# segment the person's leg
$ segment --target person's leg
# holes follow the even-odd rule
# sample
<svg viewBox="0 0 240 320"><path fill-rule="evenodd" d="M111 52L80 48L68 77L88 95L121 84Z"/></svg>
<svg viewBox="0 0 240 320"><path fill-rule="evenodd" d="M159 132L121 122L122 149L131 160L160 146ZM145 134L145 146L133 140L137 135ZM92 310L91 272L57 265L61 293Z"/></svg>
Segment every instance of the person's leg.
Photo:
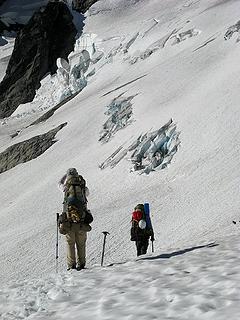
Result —
<svg viewBox="0 0 240 320"><path fill-rule="evenodd" d="M85 231L79 230L76 233L76 238L77 256L77 269L82 269L85 267L86 261L86 244L87 234Z"/></svg>
<svg viewBox="0 0 240 320"><path fill-rule="evenodd" d="M66 234L67 248L67 265L68 269L74 269L76 268L76 264L75 247L75 231L73 230L74 228L72 227L70 231Z"/></svg>
<svg viewBox="0 0 240 320"><path fill-rule="evenodd" d="M136 241L135 242L137 250L137 256L140 256L141 254L141 241L138 240Z"/></svg>
<svg viewBox="0 0 240 320"><path fill-rule="evenodd" d="M147 252L148 247L149 243L149 240L147 239L143 240L141 242L141 255L148 253Z"/></svg>

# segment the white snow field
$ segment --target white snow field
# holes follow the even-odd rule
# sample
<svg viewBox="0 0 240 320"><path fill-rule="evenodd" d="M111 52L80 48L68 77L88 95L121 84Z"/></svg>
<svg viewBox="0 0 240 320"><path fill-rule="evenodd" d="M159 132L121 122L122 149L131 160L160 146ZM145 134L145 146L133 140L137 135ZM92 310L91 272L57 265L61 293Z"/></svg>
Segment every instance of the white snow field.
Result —
<svg viewBox="0 0 240 320"><path fill-rule="evenodd" d="M240 244L239 237L233 236L215 242L191 247L159 252L159 254L142 256L135 261L131 259L117 263L112 266L104 267L95 266L79 272L74 270L69 273L51 274L40 278L19 280L6 287L2 287L0 291L2 320L9 319L55 319L124 319L130 320L141 319L176 319L180 320L193 319L213 319L224 320L228 319L235 320L239 319L239 304L240 276L239 272L240 254Z"/></svg>
<svg viewBox="0 0 240 320"><path fill-rule="evenodd" d="M208 319L240 319L240 273L239 269L240 229L239 165L240 161L240 107L240 68L239 59L240 1L232 0L100 0L87 13L82 37L77 40L74 52L70 55L69 64L59 60L57 76L45 78L33 102L19 107L12 116L0 121L0 152L17 143L47 132L63 123L68 123L56 136L56 143L36 159L20 164L0 174L1 205L0 214L0 319L7 319L132 319ZM89 206L95 218L87 242L87 270L66 272L64 235L59 238L59 259L55 258L56 236L56 213L62 210L62 196L57 187L58 181L69 167L76 167L86 180L90 191ZM134 243L130 241L131 213L135 204L149 201L156 240L153 255L150 247L147 255L137 258ZM45 121L29 126L37 118L61 101L65 92L76 96L57 110ZM103 237L102 231L111 232L107 239L104 265L109 267L100 267ZM5 72L6 50L10 43L0 46L0 72Z"/></svg>

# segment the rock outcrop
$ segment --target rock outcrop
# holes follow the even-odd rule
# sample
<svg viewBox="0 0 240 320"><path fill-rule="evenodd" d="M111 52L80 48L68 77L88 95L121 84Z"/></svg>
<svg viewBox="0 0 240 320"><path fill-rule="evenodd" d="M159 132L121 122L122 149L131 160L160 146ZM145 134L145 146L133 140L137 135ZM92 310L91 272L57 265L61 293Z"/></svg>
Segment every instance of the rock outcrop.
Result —
<svg viewBox="0 0 240 320"><path fill-rule="evenodd" d="M85 13L92 5L98 1L99 0L73 0L72 3L73 9L81 13Z"/></svg>
<svg viewBox="0 0 240 320"><path fill-rule="evenodd" d="M0 6L5 2L7 1L5 0L0 0Z"/></svg>
<svg viewBox="0 0 240 320"><path fill-rule="evenodd" d="M7 31L11 32L14 31L16 32L22 29L24 25L22 24L17 23L13 24L9 24L9 25L4 24L2 20L0 18L0 35L1 35L5 32L3 31Z"/></svg>
<svg viewBox="0 0 240 320"><path fill-rule="evenodd" d="M10 32L11 31L18 31L24 26L21 24L17 23L13 24L10 24L6 25L2 20L0 16L0 36L5 30ZM0 0L0 6L7 1L5 0Z"/></svg>
<svg viewBox="0 0 240 320"><path fill-rule="evenodd" d="M32 101L35 95L36 90L40 87L40 80L48 73L54 74L57 68L56 61L58 57L66 58L73 49L77 32L72 20L73 18L69 9L63 2L49 2L45 8L38 10L18 34L15 42L15 46L4 78L0 85L0 118L7 117L11 115L16 109L21 104Z"/></svg>
<svg viewBox="0 0 240 320"><path fill-rule="evenodd" d="M29 139L13 145L8 148L0 154L0 174L12 168L21 163L24 163L31 160L36 158L42 154L56 142L54 139L57 132L63 128L67 124L65 123L60 125L56 128L44 134L37 136L33 137Z"/></svg>
<svg viewBox="0 0 240 320"><path fill-rule="evenodd" d="M27 24L34 12L38 11L40 7L41 7L47 4L48 0L39 0L35 1L23 0L16 2L9 0L0 0L0 35L5 35L10 33L13 38L17 35L14 33L20 30Z"/></svg>

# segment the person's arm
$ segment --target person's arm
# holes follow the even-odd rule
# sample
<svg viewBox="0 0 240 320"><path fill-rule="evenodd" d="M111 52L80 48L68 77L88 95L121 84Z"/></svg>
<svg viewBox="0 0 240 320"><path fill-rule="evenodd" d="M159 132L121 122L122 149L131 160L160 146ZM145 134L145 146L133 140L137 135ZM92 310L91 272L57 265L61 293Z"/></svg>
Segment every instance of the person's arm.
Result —
<svg viewBox="0 0 240 320"><path fill-rule="evenodd" d="M88 197L90 193L89 194L89 190L87 186L86 187L86 182L84 178L80 175L79 176L81 182L81 186L84 190L86 198L87 197Z"/></svg>
<svg viewBox="0 0 240 320"><path fill-rule="evenodd" d="M68 175L65 174L60 180L58 183L58 188L63 192L65 192L65 184L66 176Z"/></svg>
<svg viewBox="0 0 240 320"><path fill-rule="evenodd" d="M88 187L85 187L85 193L86 197L88 197L90 193Z"/></svg>
<svg viewBox="0 0 240 320"><path fill-rule="evenodd" d="M154 234L153 228L152 230L151 228L151 232L150 239L151 241L155 241Z"/></svg>

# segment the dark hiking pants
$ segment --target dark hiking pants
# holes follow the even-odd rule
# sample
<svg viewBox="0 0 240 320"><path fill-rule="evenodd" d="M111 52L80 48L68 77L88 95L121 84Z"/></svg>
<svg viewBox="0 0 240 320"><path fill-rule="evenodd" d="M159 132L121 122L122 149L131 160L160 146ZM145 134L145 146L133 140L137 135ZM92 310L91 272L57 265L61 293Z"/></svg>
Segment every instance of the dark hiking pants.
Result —
<svg viewBox="0 0 240 320"><path fill-rule="evenodd" d="M147 253L148 246L149 244L149 240L147 239L143 239L145 240L139 240L135 242L136 244L137 252L137 256L139 256Z"/></svg>

